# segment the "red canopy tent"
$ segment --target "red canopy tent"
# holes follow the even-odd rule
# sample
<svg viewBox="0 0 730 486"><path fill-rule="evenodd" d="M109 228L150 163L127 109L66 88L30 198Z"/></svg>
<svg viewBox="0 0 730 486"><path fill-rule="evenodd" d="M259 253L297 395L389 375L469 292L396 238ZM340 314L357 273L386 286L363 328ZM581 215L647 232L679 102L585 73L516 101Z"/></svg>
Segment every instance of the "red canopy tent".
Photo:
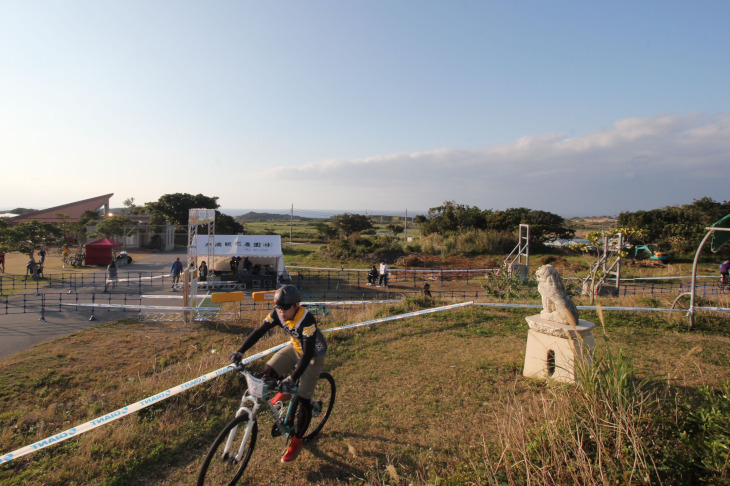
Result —
<svg viewBox="0 0 730 486"><path fill-rule="evenodd" d="M86 244L86 265L106 265L110 264L113 258L113 248L118 247L122 247L123 243L105 238Z"/></svg>

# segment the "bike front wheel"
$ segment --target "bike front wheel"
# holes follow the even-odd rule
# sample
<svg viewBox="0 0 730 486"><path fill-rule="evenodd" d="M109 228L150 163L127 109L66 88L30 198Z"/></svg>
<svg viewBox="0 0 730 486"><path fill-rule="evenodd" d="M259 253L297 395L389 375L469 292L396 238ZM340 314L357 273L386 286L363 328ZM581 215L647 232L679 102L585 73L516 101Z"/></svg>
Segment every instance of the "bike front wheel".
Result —
<svg viewBox="0 0 730 486"><path fill-rule="evenodd" d="M313 410L312 417L308 431L303 437L303 441L307 442L314 438L322 429L330 416L335 401L336 389L334 378L328 372L321 372L311 399Z"/></svg>
<svg viewBox="0 0 730 486"><path fill-rule="evenodd" d="M242 475L249 461L256 443L257 433L257 423L255 419L251 425L249 437L245 438L246 431L249 427L250 420L247 413L243 413L228 424L216 438L209 451L201 468L198 479L198 486L211 485L235 485ZM235 459L238 454L240 459Z"/></svg>

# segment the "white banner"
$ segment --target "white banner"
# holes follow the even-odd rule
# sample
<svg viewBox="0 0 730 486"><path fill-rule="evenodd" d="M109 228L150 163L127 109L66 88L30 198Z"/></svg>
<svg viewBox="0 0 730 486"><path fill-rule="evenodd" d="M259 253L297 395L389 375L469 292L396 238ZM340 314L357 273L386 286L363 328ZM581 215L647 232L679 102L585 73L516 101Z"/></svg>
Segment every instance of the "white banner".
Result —
<svg viewBox="0 0 730 486"><path fill-rule="evenodd" d="M280 235L215 235L213 244L214 246L212 253L216 256L248 256L279 257L283 256ZM209 243L207 235L197 235L196 246L197 256L208 256L209 252Z"/></svg>

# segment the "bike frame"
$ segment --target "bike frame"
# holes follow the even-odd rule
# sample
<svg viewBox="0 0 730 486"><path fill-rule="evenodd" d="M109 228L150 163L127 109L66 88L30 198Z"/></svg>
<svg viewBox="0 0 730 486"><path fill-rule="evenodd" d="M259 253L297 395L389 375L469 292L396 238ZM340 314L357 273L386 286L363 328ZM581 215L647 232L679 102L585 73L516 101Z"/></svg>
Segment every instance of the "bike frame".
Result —
<svg viewBox="0 0 730 486"><path fill-rule="evenodd" d="M296 427L292 418L297 390L296 387L291 390L291 398L288 405L286 414L282 418L281 409L277 410L275 406L270 403L268 396L274 391L279 391L275 388L269 388L264 384L262 393L262 397L253 396L248 388L242 396L241 405L236 413L236 418L246 412L249 417L243 439L235 457L236 462L242 459L245 447L248 442L250 435L257 420L257 416L262 404L265 403L279 431L283 435L287 435L292 433ZM238 427L234 427L230 432L223 451L223 455L229 453ZM253 374L244 369L240 371L241 374L255 378ZM288 427L286 423L293 423Z"/></svg>

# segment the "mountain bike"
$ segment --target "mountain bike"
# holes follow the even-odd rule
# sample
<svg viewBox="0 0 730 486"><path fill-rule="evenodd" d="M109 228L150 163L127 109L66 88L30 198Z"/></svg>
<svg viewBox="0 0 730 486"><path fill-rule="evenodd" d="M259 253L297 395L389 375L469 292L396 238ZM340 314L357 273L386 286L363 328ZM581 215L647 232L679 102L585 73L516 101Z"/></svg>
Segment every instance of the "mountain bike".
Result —
<svg viewBox="0 0 730 486"><path fill-rule="evenodd" d="M721 291L730 290L730 278L726 279L725 277L721 275L716 284L717 286Z"/></svg>
<svg viewBox="0 0 730 486"><path fill-rule="evenodd" d="M267 409L274 421L271 431L272 437L285 436L285 449L297 427L294 418L297 388L287 391L282 390L279 382L264 377L262 373L249 371L244 364L236 362L233 366L245 377L248 386L243 395L240 406L234 419L224 427L211 446L201 468L198 478L198 486L221 484L234 485L242 476L252 455L258 435L258 413ZM312 416L310 424L302 440L306 443L312 440L322 429L330 416L335 400L336 387L334 379L329 373L321 372L312 399ZM278 392L291 394L273 405L270 399Z"/></svg>

